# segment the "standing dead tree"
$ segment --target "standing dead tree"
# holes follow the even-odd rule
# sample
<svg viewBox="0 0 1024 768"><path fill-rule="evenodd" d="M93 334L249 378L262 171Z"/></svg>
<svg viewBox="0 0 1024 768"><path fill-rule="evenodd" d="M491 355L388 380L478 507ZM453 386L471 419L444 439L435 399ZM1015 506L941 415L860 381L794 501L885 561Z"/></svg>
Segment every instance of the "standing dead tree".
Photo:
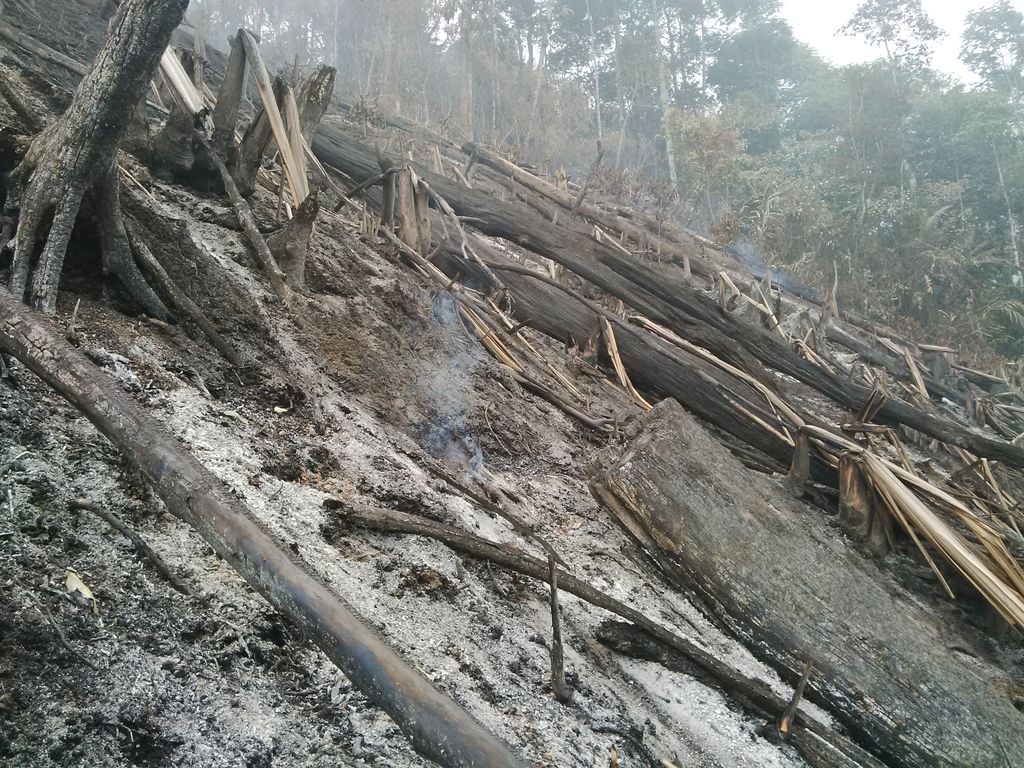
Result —
<svg viewBox="0 0 1024 768"><path fill-rule="evenodd" d="M90 194L95 205L105 274L115 274L146 311L165 320L170 313L142 275L132 255L121 212L117 154L121 142L173 32L182 19L188 0L125 0L112 23L107 38L91 69L84 76L67 111L34 139L24 159L10 175L6 211L20 213L10 280L10 292L21 298L27 294L34 305L50 315L56 311L57 290L71 234L85 195ZM35 245L51 212L52 219L46 244L33 269Z"/></svg>

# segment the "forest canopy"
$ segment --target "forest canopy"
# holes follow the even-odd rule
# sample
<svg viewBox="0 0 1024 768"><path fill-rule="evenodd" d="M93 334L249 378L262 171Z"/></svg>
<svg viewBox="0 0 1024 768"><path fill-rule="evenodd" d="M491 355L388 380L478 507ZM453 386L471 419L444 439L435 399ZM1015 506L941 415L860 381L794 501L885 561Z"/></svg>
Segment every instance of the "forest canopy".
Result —
<svg viewBox="0 0 1024 768"><path fill-rule="evenodd" d="M961 41L961 61L977 80L967 85L931 68L933 46L944 34L917 0L865 0L837 34L859 37L884 52L878 61L835 67L794 37L775 0L267 0L205 0L193 4L192 19L207 26L211 41L224 40L241 25L256 31L277 66L322 59L338 67L341 97L364 108L418 120L553 172L563 165L571 175L584 175L602 146L600 186L735 248L748 259L785 268L798 279L825 288L837 277L840 300L903 327L916 326L932 337L1016 356L1024 344L1024 283L1019 226L1024 206L1024 157L1020 137L1024 17L1009 0L1001 0L968 15Z"/></svg>

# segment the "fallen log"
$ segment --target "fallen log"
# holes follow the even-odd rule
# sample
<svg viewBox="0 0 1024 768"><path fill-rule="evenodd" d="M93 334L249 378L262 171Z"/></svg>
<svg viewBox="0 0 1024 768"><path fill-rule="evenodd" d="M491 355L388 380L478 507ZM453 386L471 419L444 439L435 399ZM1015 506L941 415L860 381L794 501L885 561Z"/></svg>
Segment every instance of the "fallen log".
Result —
<svg viewBox="0 0 1024 768"><path fill-rule="evenodd" d="M815 669L806 697L830 712L861 746L893 766L973 766L997 768L1024 763L1024 716L1014 706L1000 671L977 658L968 662L952 648L970 648L970 643L914 602L894 592L885 574L859 557L816 514L794 500L775 482L746 470L677 404L666 400L636 424L638 430L624 448L609 449L600 460L591 486L595 495L654 558L668 579L699 597L709 618L733 635L793 684L807 662Z"/></svg>
<svg viewBox="0 0 1024 768"><path fill-rule="evenodd" d="M4 21L0 21L0 38L15 44L42 60L61 66L75 74L84 76L89 68L84 64L56 51L43 43L13 27Z"/></svg>
<svg viewBox="0 0 1024 768"><path fill-rule="evenodd" d="M780 472L790 464L792 449L781 436L742 414L733 403L740 402L748 408L759 396L740 382L724 376L720 372L646 331L618 320L615 327L618 351L634 385L644 392L660 398L669 397L677 399L703 419L737 438L755 449L762 461ZM510 298L514 319L565 344L585 349L591 339L600 336L600 313L597 307L566 290L548 285L540 273L529 273L476 239L473 247L486 257L489 265L500 273ZM486 283L486 277L477 265L462 258L458 244L449 238L433 261L445 274L463 281Z"/></svg>
<svg viewBox="0 0 1024 768"><path fill-rule="evenodd" d="M417 171L449 203L458 215L473 217L475 227L485 234L505 238L532 252L559 263L656 322L766 381L767 377L756 361L792 377L849 409L858 410L871 394L871 388L808 362L779 339L722 311L715 301L680 280L655 271L639 261L626 258L610 247L595 241L586 230L569 225L557 227L523 207L502 202L479 190L469 189L417 166ZM929 409L914 406L891 397L883 403L876 416L886 423L911 427L941 441L969 450L975 454L1024 467L1024 447L984 436ZM324 120L312 146L321 161L339 169L358 182L379 174L376 155L337 120Z"/></svg>
<svg viewBox="0 0 1024 768"><path fill-rule="evenodd" d="M702 249L695 246L689 248L660 236L649 230L638 228L629 221L582 200L587 184L576 196L510 162L492 150L467 142L462 148L465 154L475 157L477 161L513 179L523 186L553 202L569 213L578 213L616 234L627 237L639 246L644 247L649 244L658 253L678 259L698 275L709 278L715 274L716 266L703 260L700 253Z"/></svg>
<svg viewBox="0 0 1024 768"><path fill-rule="evenodd" d="M0 349L18 360L82 412L125 455L152 484L171 512L186 522L254 588L302 630L368 698L393 718L417 751L440 764L450 766L522 766L521 762L498 740L448 697L438 691L353 614L350 608L268 533L224 483L215 477L113 382L100 372L56 333L45 319L28 309L5 291L0 291Z"/></svg>

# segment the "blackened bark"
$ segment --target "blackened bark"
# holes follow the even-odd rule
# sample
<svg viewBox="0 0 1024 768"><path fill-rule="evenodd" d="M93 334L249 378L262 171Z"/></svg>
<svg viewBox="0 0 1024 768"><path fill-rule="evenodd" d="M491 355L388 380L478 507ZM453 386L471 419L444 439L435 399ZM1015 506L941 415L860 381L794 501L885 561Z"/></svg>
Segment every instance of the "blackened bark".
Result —
<svg viewBox="0 0 1024 768"><path fill-rule="evenodd" d="M555 261L660 324L768 383L761 364L793 377L846 408L856 410L869 398L872 389L847 377L825 370L805 359L776 337L721 310L715 301L683 281L653 269L636 259L626 258L611 247L595 241L587 230L574 225L556 226L523 207L506 203L480 190L467 188L417 166L416 170L460 215L474 218L474 226L486 234L505 238L532 252ZM885 400L876 418L891 425L905 425L944 442L966 449L979 456L1001 460L1024 467L1024 448L986 436L939 414L932 407L912 405L895 397ZM322 162L336 167L358 182L378 173L376 158L355 135L336 122L324 120L312 146Z"/></svg>
<svg viewBox="0 0 1024 768"><path fill-rule="evenodd" d="M0 293L0 351L12 355L86 415L152 485L172 513L193 527L246 581L323 650L360 691L392 717L417 751L442 765L464 768L521 768L524 764L455 702L435 688L354 614L349 606L315 576L304 562L256 522L250 510L218 479L111 380L61 338L46 321L10 297Z"/></svg>
<svg viewBox="0 0 1024 768"><path fill-rule="evenodd" d="M67 247L85 193L96 190L103 208L119 216L119 205L108 197L118 195L116 153L174 29L181 21L189 0L125 0L112 24L103 47L78 87L68 111L36 137L21 164L11 174L6 209L20 211L10 283L11 293L24 298L31 277L30 299L35 306L51 314L56 310L57 291ZM145 282L134 263L125 259L123 248L103 257L105 269L118 275L142 306L158 317L167 318L170 314L152 291L143 289ZM117 249L126 242L120 222L108 222L100 228L105 243ZM33 270L35 244L51 211L53 217L45 247Z"/></svg>

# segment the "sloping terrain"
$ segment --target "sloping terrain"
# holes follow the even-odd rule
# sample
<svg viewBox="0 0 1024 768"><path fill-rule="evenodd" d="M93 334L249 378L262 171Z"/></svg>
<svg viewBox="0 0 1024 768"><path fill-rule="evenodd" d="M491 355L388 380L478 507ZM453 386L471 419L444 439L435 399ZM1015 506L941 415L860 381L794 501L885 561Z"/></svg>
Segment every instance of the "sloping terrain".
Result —
<svg viewBox="0 0 1024 768"><path fill-rule="evenodd" d="M414 272L395 250L364 230L362 215L350 209L319 218L309 255L306 290L288 309L273 297L222 195L167 181L126 157L135 214L163 237L156 255L178 285L208 314L245 360L231 367L189 323L171 326L143 318L116 286L100 280L93 232L77 232L53 323L239 496L267 528L414 665L531 765L609 765L613 743L620 765L783 766L804 764L794 747L764 738L762 721L693 676L612 652L595 639L606 613L562 591L562 637L573 701L562 705L550 693L551 612L546 585L464 556L436 541L353 528L337 510L347 503L367 503L424 516L542 556L536 537L546 540L571 572L789 699L791 688L740 644L716 629L590 492L591 463L604 447L622 442L619 424L642 410L598 358L533 330L522 331L538 353L532 369L547 381L569 380L589 413L610 415L611 428L596 431L527 389L484 349L459 312L452 291ZM0 391L0 755L12 765L421 765L399 730L181 521L171 516L91 424L14 361ZM991 613L970 598L951 603L906 539L876 565L895 597L916 603L958 660L1012 696L1021 661L1018 643L990 631ZM23 31L83 62L100 42L97 1L73 0L58 21L25 12L11 17ZM76 78L5 41L0 46L2 66L52 112L63 106ZM71 503L82 497L123 519L159 553L188 593L177 591L103 521ZM838 422L838 406L788 378L775 376L777 386L809 412ZM5 170L29 133L15 110L0 98ZM401 130L369 126L351 115L332 118L373 140L417 143ZM272 227L277 197L261 188L253 201L261 224ZM514 512L534 534L526 535L489 509L494 503ZM832 513L803 502L789 502L827 521L843 545ZM68 589L70 571L89 587L96 601ZM767 493L788 494L782 473L766 480ZM527 258L507 242L491 239L492 248ZM803 709L828 725L829 717L806 702ZM827 509L834 501L825 485L817 501ZM939 459L913 452L921 467Z"/></svg>

